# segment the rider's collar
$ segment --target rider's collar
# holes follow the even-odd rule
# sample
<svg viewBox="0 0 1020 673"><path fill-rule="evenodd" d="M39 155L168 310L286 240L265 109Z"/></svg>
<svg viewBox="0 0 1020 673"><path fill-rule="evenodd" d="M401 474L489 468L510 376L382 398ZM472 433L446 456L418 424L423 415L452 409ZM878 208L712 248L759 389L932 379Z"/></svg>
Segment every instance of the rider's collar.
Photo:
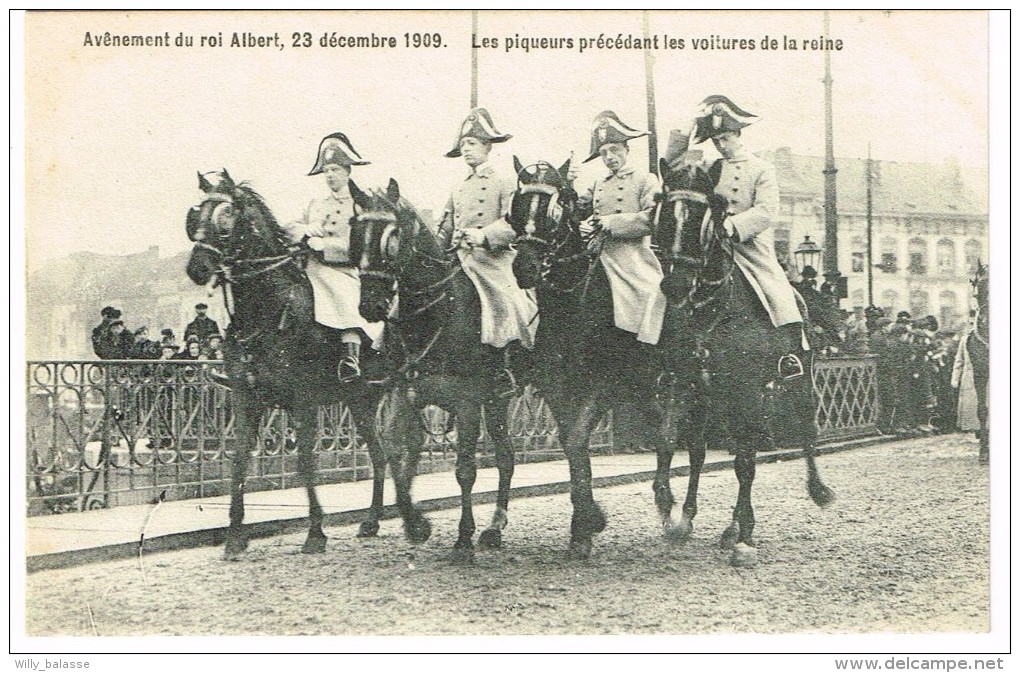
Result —
<svg viewBox="0 0 1020 673"><path fill-rule="evenodd" d="M468 177L489 177L494 171L492 164L488 161L485 161L474 168L472 172Z"/></svg>
<svg viewBox="0 0 1020 673"><path fill-rule="evenodd" d="M740 162L749 160L751 158L751 154L743 148L739 148L736 152L733 157L725 161L732 162Z"/></svg>
<svg viewBox="0 0 1020 673"><path fill-rule="evenodd" d="M330 190L330 197L336 200L341 201L349 201L353 199L350 193L349 185L344 185L341 190L337 191Z"/></svg>
<svg viewBox="0 0 1020 673"><path fill-rule="evenodd" d="M622 178L627 177L633 174L635 170L633 166L627 165L623 165L616 173L611 173L604 178L607 181L615 177Z"/></svg>

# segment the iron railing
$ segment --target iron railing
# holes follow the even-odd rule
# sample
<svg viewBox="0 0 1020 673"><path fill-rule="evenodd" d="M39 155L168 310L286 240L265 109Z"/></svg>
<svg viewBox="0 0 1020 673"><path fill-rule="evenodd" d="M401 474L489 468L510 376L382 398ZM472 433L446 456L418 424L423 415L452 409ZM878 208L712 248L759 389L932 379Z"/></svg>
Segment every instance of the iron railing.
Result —
<svg viewBox="0 0 1020 673"><path fill-rule="evenodd" d="M27 363L27 427L26 480L29 515L145 503L164 491L171 500L227 494L233 451L238 449L230 390L211 382L208 371L223 364L217 361L34 361ZM813 374L817 400L815 421L823 440L877 433L878 400L874 357L817 359ZM319 408L315 451L320 482L331 483L371 478L371 463L346 408L340 404ZM257 447L249 447L253 457L246 487L251 491L298 487L296 443L285 412L274 408L261 418ZM519 462L562 458L556 424L543 399L529 391L509 402L509 433ZM456 430L443 410L428 406L423 413L424 441L420 469L427 472L453 467ZM593 452L613 451L614 440L611 414L598 425L590 441ZM481 461L491 460L492 440L482 426Z"/></svg>

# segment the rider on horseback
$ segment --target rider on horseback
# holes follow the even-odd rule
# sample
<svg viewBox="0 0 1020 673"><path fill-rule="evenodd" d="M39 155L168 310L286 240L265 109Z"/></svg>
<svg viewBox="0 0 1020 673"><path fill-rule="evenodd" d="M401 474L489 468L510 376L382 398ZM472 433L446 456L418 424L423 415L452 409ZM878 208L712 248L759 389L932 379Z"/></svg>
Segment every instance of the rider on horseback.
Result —
<svg viewBox="0 0 1020 673"><path fill-rule="evenodd" d="M714 95L702 100L701 115L695 119L693 128L683 145L689 144L689 135L695 144L710 139L722 156L708 170L715 185L716 207L727 209L723 226L735 243L734 261L766 309L773 324L788 335L791 352L781 358L778 367L780 377L789 378L803 374L804 370L801 353L806 347L802 331L802 318L796 294L777 259L770 229L779 207L778 185L773 167L744 149L740 140L741 129L756 121L758 117L743 110L724 96ZM674 161L683 162L683 152L673 152Z"/></svg>
<svg viewBox="0 0 1020 673"><path fill-rule="evenodd" d="M514 344L530 351L534 346L534 337L538 326L537 305L529 293L518 287L512 268L516 251L509 246L517 236L505 218L509 210L516 183L498 174L488 160L492 144L504 142L513 136L497 132L487 110L475 107L461 125L454 146L445 156L453 158L462 157L472 171L453 191L446 205L439 227L439 239L447 247L455 245L463 269L477 290L481 305L481 343L503 350L506 370L502 375L511 389L516 388L513 376L509 370L511 350Z"/></svg>
<svg viewBox="0 0 1020 673"><path fill-rule="evenodd" d="M661 266L650 245L651 217L659 190L657 179L653 175L640 173L626 163L629 151L627 141L648 134L626 126L613 111L608 110L598 114L593 123L590 154L585 163L600 156L610 173L594 183L578 200L578 215L580 220L591 219L580 226L582 233L592 237L592 246L602 245L599 258L609 280L612 292L615 326L627 332L638 333L646 306L658 289L663 277ZM576 171L571 170L570 181L576 177Z"/></svg>
<svg viewBox="0 0 1020 673"><path fill-rule="evenodd" d="M343 133L333 133L320 142L316 164L308 175L325 175L330 194L311 200L302 218L284 226L292 241L306 244L313 252L307 263L306 272L313 289L315 321L338 332L346 352L336 367L340 382L350 382L360 377L360 348L364 338L371 344L378 341L382 333L383 323L368 323L359 314L360 284L358 267L349 259L350 239L350 221L354 214L354 203L350 192L349 181L352 165L366 165Z"/></svg>

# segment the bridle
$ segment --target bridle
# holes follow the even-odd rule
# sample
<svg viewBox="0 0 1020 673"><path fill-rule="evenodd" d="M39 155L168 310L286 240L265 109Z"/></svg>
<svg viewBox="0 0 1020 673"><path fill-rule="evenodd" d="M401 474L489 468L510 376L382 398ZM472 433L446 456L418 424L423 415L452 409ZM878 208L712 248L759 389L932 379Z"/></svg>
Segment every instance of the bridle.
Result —
<svg viewBox="0 0 1020 673"><path fill-rule="evenodd" d="M664 205L673 204L675 225L671 249L658 251L659 256L672 266L679 263L689 268L694 267L694 279L685 295L675 306L686 311L688 316L719 302L726 305L732 297L734 290L732 280L735 267L735 246L727 237L720 236L712 216L712 207L706 208L701 224L699 237L700 255L696 257L684 254L681 248L683 228L687 218L686 202L709 204L708 195L685 187L669 189L664 186L663 194L655 214L656 228L660 225ZM716 247L721 247L726 257L725 269L721 276L714 278L707 277ZM719 311L715 317L702 331L707 334L713 330L722 319L723 312Z"/></svg>
<svg viewBox="0 0 1020 673"><path fill-rule="evenodd" d="M539 249L539 273L542 287L563 294L571 294L580 290L584 298L598 262L598 253L590 250L585 246L581 252L561 257L562 250L573 241L584 243L568 223L571 212L565 212L559 200L560 189L554 184L523 181L521 176L534 167L537 179L542 179L546 170L555 172L555 168L543 161L521 168L518 172L517 193L523 197L529 197L527 219L523 226L524 233L517 236L515 245L531 245ZM588 261L588 270L577 282L569 286L558 285L550 276L556 267L573 263L583 259ZM545 222L555 222L556 226L551 231L553 240L536 235L539 207L542 196L548 196L548 201L544 214Z"/></svg>
<svg viewBox="0 0 1020 673"><path fill-rule="evenodd" d="M239 257L236 250L227 249L235 237L236 221L235 201L232 194L212 192L207 194L202 203L191 208L187 217L189 237L194 241L195 247L208 251L216 258L217 266L213 271L214 280L212 287L222 286L226 311L233 323L235 315L232 286L267 274L290 263L296 264L307 256L309 250L297 245L288 246L287 252L276 255L257 257Z"/></svg>

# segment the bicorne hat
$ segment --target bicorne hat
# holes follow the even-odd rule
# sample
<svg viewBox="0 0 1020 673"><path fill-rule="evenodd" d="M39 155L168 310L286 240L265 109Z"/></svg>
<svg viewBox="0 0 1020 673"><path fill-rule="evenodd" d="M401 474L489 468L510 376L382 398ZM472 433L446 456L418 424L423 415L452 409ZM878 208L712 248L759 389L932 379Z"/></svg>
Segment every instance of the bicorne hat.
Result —
<svg viewBox="0 0 1020 673"><path fill-rule="evenodd" d="M316 163L308 175L313 176L322 173L326 165L333 164L348 167L356 165L367 165L371 162L362 159L344 133L337 132L323 138L319 146Z"/></svg>
<svg viewBox="0 0 1020 673"><path fill-rule="evenodd" d="M445 156L452 158L461 157L459 144L464 137L471 137L491 143L498 143L505 142L511 138L512 134L502 134L495 127L490 114L486 109L478 107L471 110L459 128L453 147Z"/></svg>
<svg viewBox="0 0 1020 673"><path fill-rule="evenodd" d="M583 163L590 161L598 157L600 147L608 143L625 143L629 140L648 135L648 131L642 131L629 127L620 120L616 113L610 110L605 110L593 119L590 156Z"/></svg>
<svg viewBox="0 0 1020 673"><path fill-rule="evenodd" d="M739 130L759 120L759 117L742 109L725 96L719 95L711 95L701 102L701 114L696 121L695 135L694 142L699 143L726 132Z"/></svg>

